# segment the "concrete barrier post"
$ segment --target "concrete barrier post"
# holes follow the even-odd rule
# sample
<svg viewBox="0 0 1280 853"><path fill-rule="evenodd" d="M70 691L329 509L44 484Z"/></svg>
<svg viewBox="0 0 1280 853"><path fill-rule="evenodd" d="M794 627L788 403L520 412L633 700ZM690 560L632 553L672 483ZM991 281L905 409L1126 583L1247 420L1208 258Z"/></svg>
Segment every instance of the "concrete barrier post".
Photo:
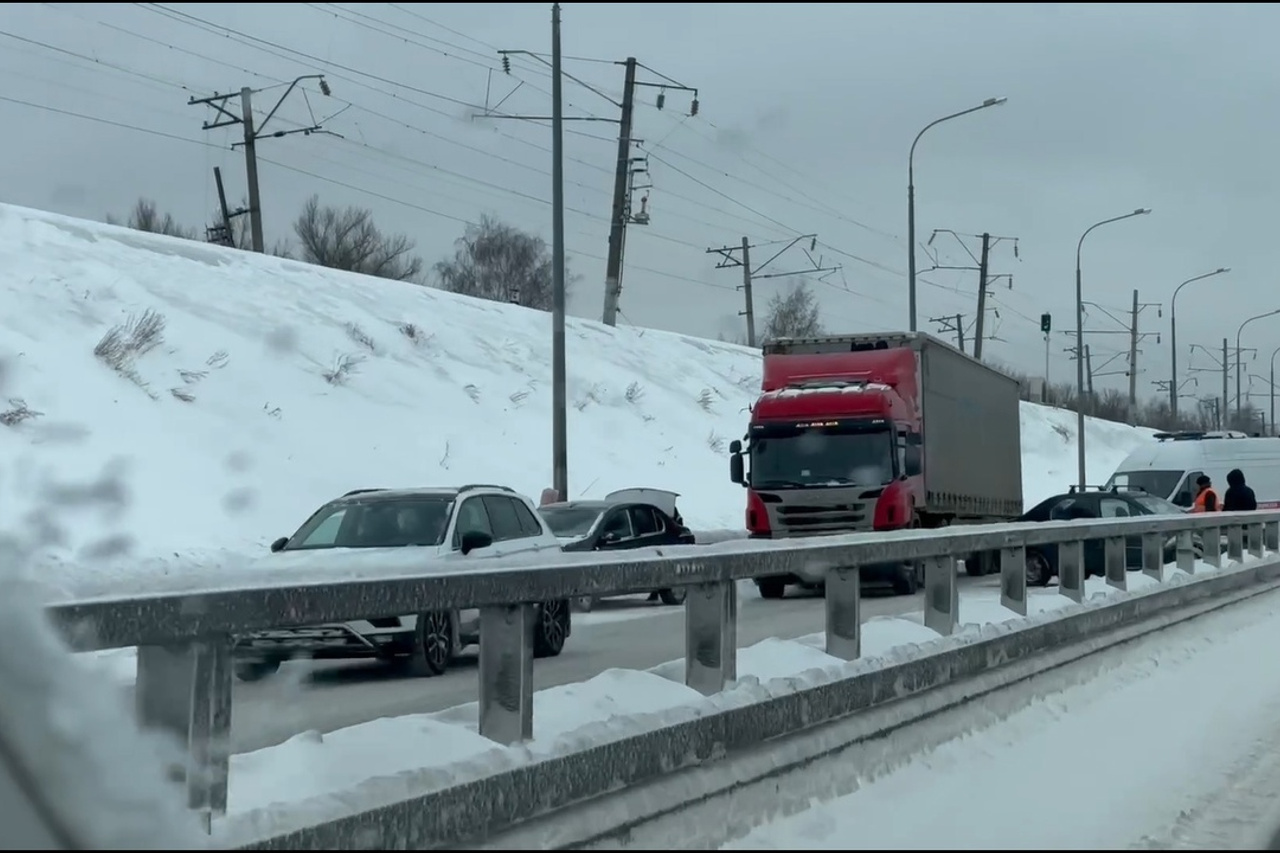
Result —
<svg viewBox="0 0 1280 853"><path fill-rule="evenodd" d="M1121 591L1127 591L1127 543L1125 537L1109 537L1105 539L1104 548L1105 578L1107 585Z"/></svg>
<svg viewBox="0 0 1280 853"><path fill-rule="evenodd" d="M825 650L829 655L848 661L856 660L860 655L861 601L860 602L861 587L860 570L856 567L842 567L828 569L825 582L826 636Z"/></svg>
<svg viewBox="0 0 1280 853"><path fill-rule="evenodd" d="M487 606L480 609L479 684L479 734L505 746L533 739L533 637L536 609L532 604Z"/></svg>
<svg viewBox="0 0 1280 853"><path fill-rule="evenodd" d="M1280 552L1280 521L1269 521L1264 523L1264 535L1266 548L1273 553Z"/></svg>
<svg viewBox="0 0 1280 853"><path fill-rule="evenodd" d="M1000 552L1001 605L1022 616L1027 616L1026 554L1024 546L1002 548Z"/></svg>
<svg viewBox="0 0 1280 853"><path fill-rule="evenodd" d="M1164 553L1167 537L1166 533L1147 533L1142 536L1142 569L1144 574L1160 582L1164 582L1165 578L1164 563Z"/></svg>
<svg viewBox="0 0 1280 853"><path fill-rule="evenodd" d="M221 636L181 644L138 647L135 701L139 724L169 732L186 748L187 766L173 769L173 775L184 780L190 808L200 813L207 830L213 816L226 813L232 696L232 639Z"/></svg>
<svg viewBox="0 0 1280 853"><path fill-rule="evenodd" d="M1220 527L1203 528L1200 532L1203 548L1203 558L1205 562L1216 568L1221 568L1223 564L1222 556L1223 552L1222 531Z"/></svg>
<svg viewBox="0 0 1280 853"><path fill-rule="evenodd" d="M737 591L734 582L716 582L691 585L686 598L686 685L705 695L711 695L722 690L727 683L736 679L736 644Z"/></svg>
<svg viewBox="0 0 1280 853"><path fill-rule="evenodd" d="M1185 530L1179 532L1176 536L1176 565L1178 569L1189 574L1195 573L1197 559L1195 551L1195 535L1193 531Z"/></svg>
<svg viewBox="0 0 1280 853"><path fill-rule="evenodd" d="M1264 555L1264 525L1260 523L1247 525L1247 545L1248 553L1253 557L1260 560Z"/></svg>
<svg viewBox="0 0 1280 853"><path fill-rule="evenodd" d="M926 626L945 636L953 633L959 618L959 599L955 559L949 555L929 557L925 561L925 605L924 620Z"/></svg>
<svg viewBox="0 0 1280 853"><path fill-rule="evenodd" d="M1084 602L1084 542L1080 540L1075 541L1060 543L1058 548L1059 592L1077 603Z"/></svg>
<svg viewBox="0 0 1280 853"><path fill-rule="evenodd" d="M1228 561L1232 563L1239 563L1243 562L1244 552L1244 528L1238 524L1232 524L1227 530L1227 553Z"/></svg>

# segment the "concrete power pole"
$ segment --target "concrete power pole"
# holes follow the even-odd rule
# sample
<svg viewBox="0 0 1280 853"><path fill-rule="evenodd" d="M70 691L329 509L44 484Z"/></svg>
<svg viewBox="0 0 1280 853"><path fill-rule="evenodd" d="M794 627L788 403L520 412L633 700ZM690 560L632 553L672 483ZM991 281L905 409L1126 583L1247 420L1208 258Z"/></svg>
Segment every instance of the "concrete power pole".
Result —
<svg viewBox="0 0 1280 853"><path fill-rule="evenodd" d="M623 247L627 222L632 124L636 79L637 59L629 56L625 61L625 76L622 100L611 224L606 265L606 280L603 321L607 326L615 326L621 289Z"/></svg>
<svg viewBox="0 0 1280 853"><path fill-rule="evenodd" d="M769 244L752 245L747 236L743 237L740 246L713 248L708 248L705 253L718 255L722 258L716 265L716 270L740 266L743 270L743 282L740 287L744 291L745 307L739 314L746 317L748 346L755 347L756 337L753 283L757 280L814 274L821 276L841 270L841 266L822 267L822 258L812 254L816 247L816 233L795 237L766 261L752 269L749 250ZM807 269L798 269L786 272L761 274L762 270L803 240L810 240L810 247L803 250L812 267ZM736 256L739 251L742 257Z"/></svg>
<svg viewBox="0 0 1280 853"><path fill-rule="evenodd" d="M749 347L756 347L756 334L752 285L752 273L750 263L750 247L748 237L744 236L741 243L742 259L741 263L743 279L742 289L744 293L745 309L742 313L746 318L747 341Z"/></svg>
<svg viewBox="0 0 1280 853"><path fill-rule="evenodd" d="M560 3L554 3L552 10L552 104L553 262L552 266L553 284L553 422L552 426L553 458L553 486L562 502L569 500L567 463L567 396L565 326L566 299L565 282L565 241L564 208L562 84L561 63L561 24Z"/></svg>
<svg viewBox="0 0 1280 853"><path fill-rule="evenodd" d="M222 95L217 94L199 99L191 97L187 105L209 105L215 109L215 121L203 123L203 129L208 130L239 124L243 126L243 141L232 146L243 145L245 153L252 241L252 250L259 253L265 252L265 244L257 166L256 141L266 136L279 137L296 133L328 133L318 124L308 127L264 133L266 127L293 90L304 80L316 79L323 94L327 96L332 92L323 75L314 74L300 76L291 83L260 125L256 127L252 110L252 99L253 89L244 86L239 93ZM241 112L238 116L227 108L229 101L237 96L240 100Z"/></svg>
<svg viewBox="0 0 1280 853"><path fill-rule="evenodd" d="M982 240L979 267L979 284L974 344L974 358L982 360L982 352L984 337L984 321L986 310L986 301L989 264L989 254L991 239L991 235L985 232L980 236ZM963 351L963 342L961 347Z"/></svg>
<svg viewBox="0 0 1280 853"><path fill-rule="evenodd" d="M1229 403L1229 369L1230 363L1229 358L1228 339L1224 337L1222 347L1222 398L1221 415L1222 429L1228 429Z"/></svg>
<svg viewBox="0 0 1280 853"><path fill-rule="evenodd" d="M1138 290L1134 288L1132 299L1130 338L1128 364L1129 396L1128 405L1128 421L1131 426L1136 425L1137 403L1137 364L1139 333L1138 323L1139 305L1139 297Z"/></svg>

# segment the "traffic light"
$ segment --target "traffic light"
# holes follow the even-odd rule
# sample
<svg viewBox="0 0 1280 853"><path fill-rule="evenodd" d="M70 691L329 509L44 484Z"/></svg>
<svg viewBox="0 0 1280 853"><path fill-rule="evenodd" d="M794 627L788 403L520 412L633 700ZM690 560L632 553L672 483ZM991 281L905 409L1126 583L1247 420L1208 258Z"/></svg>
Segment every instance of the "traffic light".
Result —
<svg viewBox="0 0 1280 853"><path fill-rule="evenodd" d="M1040 320L1040 328L1043 333L1048 334L1051 330L1051 315L1048 313L1042 313Z"/></svg>

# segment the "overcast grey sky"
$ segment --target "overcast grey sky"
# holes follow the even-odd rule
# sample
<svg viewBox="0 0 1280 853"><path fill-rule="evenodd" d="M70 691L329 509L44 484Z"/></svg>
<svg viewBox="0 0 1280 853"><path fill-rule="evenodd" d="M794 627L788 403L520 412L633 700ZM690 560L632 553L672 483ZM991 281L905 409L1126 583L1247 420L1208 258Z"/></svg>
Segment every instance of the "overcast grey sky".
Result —
<svg viewBox="0 0 1280 853"><path fill-rule="evenodd" d="M651 225L629 229L622 322L710 336L740 321L739 270L717 270L707 247L816 233L822 262L843 268L817 285L829 332L907 327L906 166L911 138L931 120L1002 95L1009 103L934 127L916 150L917 234L923 243L935 228L1019 238L992 251L992 275L1013 273L992 286L987 355L1039 374L1046 352L1038 315L1053 312L1052 380L1075 376L1061 331L1073 328L1074 251L1081 232L1095 222L1147 206L1154 213L1096 230L1084 245L1085 296L1126 321L1134 287L1147 304L1140 326L1154 335L1141 343L1139 393L1169 375L1168 300L1178 282L1225 265L1232 273L1186 287L1179 300L1180 365L1209 367L1191 343L1219 348L1246 317L1280 306L1273 252L1280 73L1272 48L1280 11L1267 4L564 4L564 53L567 72L619 100L625 56L700 91L700 114L687 118L688 95L669 91L663 112L654 107L657 89L640 88L634 130L648 156ZM299 134L260 143L261 177L268 243L284 235L306 196L370 207L381 227L411 235L428 264L448 254L467 222L489 213L550 239L550 131L545 125L469 118L487 98L509 113L548 114L550 83L545 65L519 56L502 76L496 48L549 51L550 4L16 4L0 6L0 118L8 151L0 167L0 200L90 218L125 212L140 194L195 226L216 206L212 167L221 165L233 205L245 192L243 156L228 149L240 128L201 131L211 112L186 100L253 85L259 121L296 75L324 72L333 92L327 99L311 84L285 101L270 129L304 127L314 117L337 136ZM574 121L566 138L567 247L577 282L569 307L575 316L600 317L617 125ZM920 319L961 312L974 320L977 273L937 270L921 252ZM1249 324L1243 341L1260 352L1246 372L1264 375L1280 337L1280 316ZM599 94L567 80L567 115L615 118L619 110ZM1124 335L1090 336L1096 365L1128 346ZM955 238L935 239L943 265L973 264ZM1089 309L1088 329L1122 331L1100 309ZM792 249L771 271L804 267L805 254ZM757 285L758 307L787 280L771 279ZM1202 374L1199 390L1212 394L1220 383ZM1122 374L1098 383L1128 387Z"/></svg>

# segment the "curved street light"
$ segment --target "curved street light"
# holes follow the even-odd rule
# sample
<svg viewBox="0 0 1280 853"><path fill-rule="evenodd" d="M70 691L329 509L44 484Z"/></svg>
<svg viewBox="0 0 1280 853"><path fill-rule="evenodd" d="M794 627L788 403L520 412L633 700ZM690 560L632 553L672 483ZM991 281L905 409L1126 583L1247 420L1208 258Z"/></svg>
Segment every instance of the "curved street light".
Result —
<svg viewBox="0 0 1280 853"><path fill-rule="evenodd" d="M1176 424L1178 413L1178 383L1177 360L1176 319L1176 300L1181 289L1191 283L1229 272L1230 268L1223 267L1211 272L1194 277L1183 282L1175 288L1171 301L1170 335L1171 345L1171 373L1170 396L1171 415Z"/></svg>
<svg viewBox="0 0 1280 853"><path fill-rule="evenodd" d="M1242 368L1241 345L1241 336L1244 329L1248 324L1256 320L1280 314L1280 309L1275 309L1250 317L1241 323L1237 331L1236 340L1236 414L1238 419L1242 413Z"/></svg>
<svg viewBox="0 0 1280 853"><path fill-rule="evenodd" d="M1078 486L1083 491L1086 487L1086 456L1084 404L1085 396L1083 325L1084 306L1083 301L1081 265L1081 253L1084 240L1093 231L1102 226L1138 216L1148 214L1152 211L1147 208L1139 208L1130 213L1100 221L1086 229L1079 239L1077 247L1075 280L1077 391L1077 436Z"/></svg>
<svg viewBox="0 0 1280 853"><path fill-rule="evenodd" d="M1270 421L1272 434L1276 435L1280 435L1276 428L1275 421L1275 361L1277 354L1280 354L1280 347L1277 347L1273 352L1270 359L1269 396Z"/></svg>
<svg viewBox="0 0 1280 853"><path fill-rule="evenodd" d="M908 198L908 245L909 323L911 332L917 331L916 283L914 173L914 153L917 145L924 133L941 123L991 107L1001 105L1007 102L1007 97L987 98L979 105L936 119L925 126L916 136L910 148L908 168L909 175Z"/></svg>

